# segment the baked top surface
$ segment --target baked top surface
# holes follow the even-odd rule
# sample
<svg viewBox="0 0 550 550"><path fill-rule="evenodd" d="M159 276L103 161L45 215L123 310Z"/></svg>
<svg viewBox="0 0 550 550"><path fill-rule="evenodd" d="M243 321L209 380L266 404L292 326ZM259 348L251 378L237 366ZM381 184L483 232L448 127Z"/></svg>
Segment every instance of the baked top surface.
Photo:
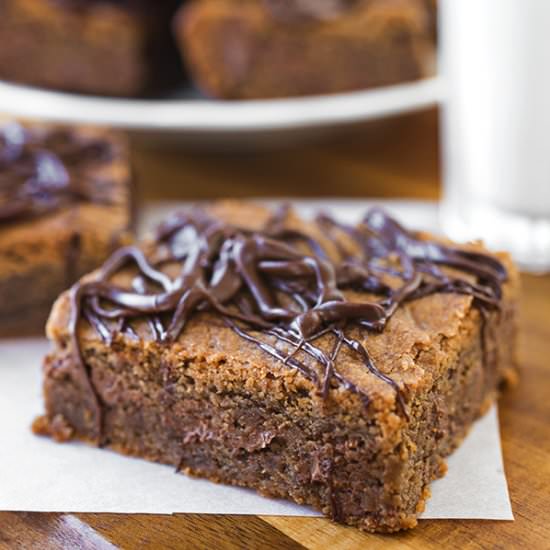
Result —
<svg viewBox="0 0 550 550"><path fill-rule="evenodd" d="M406 28L420 32L426 32L428 23L426 9L422 2L417 0L273 0L264 0L263 5L266 9L266 14L272 17L274 21L285 24L292 23L321 23L325 22L329 25L346 25L353 29L358 20L365 18L362 22L370 24L369 33L380 38L385 34L389 36Z"/></svg>
<svg viewBox="0 0 550 550"><path fill-rule="evenodd" d="M192 210L168 220L156 234L157 243L145 243L143 257L137 248L120 250L100 271L93 273L57 301L48 324L48 336L63 347L70 339L80 360L91 349L137 350L159 358L157 365L194 360L231 382L261 381L276 387L313 389L320 398L354 396L404 412L405 390L431 383L445 367L444 355L460 352L460 342L480 327L480 315L491 315L512 291L504 279L515 279L515 271L505 258L505 265L478 245L459 248L405 231L381 211L371 211L360 226L344 226L323 215L313 222L301 221L292 210L281 208L277 212L249 203L226 202ZM369 240L366 254L357 231ZM178 256L178 261L167 261L168 256ZM449 339L456 339L456 346L448 346Z"/></svg>
<svg viewBox="0 0 550 550"><path fill-rule="evenodd" d="M428 18L423 4L414 0L373 1L340 1L302 2L267 0L250 0L235 2L231 0L195 0L182 5L175 19L175 30L184 38L188 35L189 41L194 40L196 48L208 46L208 32L220 32L222 42L224 37L229 40L232 35L231 28L245 34L244 44L258 47L256 35L265 37L271 34L279 38L293 38L296 46L312 41L318 42L319 50L324 51L323 40L340 39L349 41L350 52L354 52L360 45L369 43L380 46L386 42L397 43L403 39L403 34L425 38L428 34ZM209 27L209 23L220 23L220 29ZM235 3L240 4L237 11Z"/></svg>
<svg viewBox="0 0 550 550"><path fill-rule="evenodd" d="M429 73L429 61L434 51L428 29L428 19L422 3L409 0L383 1L331 1L309 2L254 0L237 2L230 0L203 0L185 3L176 16L175 27L181 52L200 88L210 95L231 98L285 97L338 92L415 80Z"/></svg>

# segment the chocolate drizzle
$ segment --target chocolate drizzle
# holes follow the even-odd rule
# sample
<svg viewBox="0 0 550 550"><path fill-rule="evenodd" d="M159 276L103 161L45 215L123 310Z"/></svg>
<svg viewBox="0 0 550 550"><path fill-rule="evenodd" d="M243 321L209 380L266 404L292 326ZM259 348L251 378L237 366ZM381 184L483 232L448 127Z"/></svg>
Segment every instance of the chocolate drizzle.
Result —
<svg viewBox="0 0 550 550"><path fill-rule="evenodd" d="M83 172L91 167L110 160L112 153L109 142L82 136L69 130L28 129L16 123L10 123L0 126L0 223L7 223L24 218L40 216L56 210L69 203L82 202L111 203L109 196L110 182L104 182L97 178L82 178Z"/></svg>
<svg viewBox="0 0 550 550"><path fill-rule="evenodd" d="M407 419L405 389L375 365L366 346L352 336L359 328L368 333L382 332L400 305L436 293L454 293L472 296L473 302L484 314L499 307L506 270L495 257L429 240L407 231L380 209L370 210L360 224L355 226L340 223L321 213L315 221L327 242L285 226L288 208L280 208L262 231L251 231L223 223L201 210L176 215L159 227L151 253L146 254L136 247L121 248L105 263L94 280L78 283L71 290L70 334L82 373L95 402L97 429L101 441L102 427L102 407L80 349L77 328L83 317L106 343L111 343L120 333L129 338L138 338L136 322L145 320L152 338L161 344L177 341L191 317L198 312L213 311L237 334L280 362L284 368L297 370L317 387L319 394L326 399L332 389L341 387L358 394L367 406L371 398L338 370L338 358L344 347L362 362L369 373L391 387L395 393L397 410ZM129 284L120 284L112 280L124 268L134 265ZM324 351L318 344L321 337L330 342L330 351ZM359 302L345 297L356 293L363 296ZM326 250L332 246L338 257Z"/></svg>

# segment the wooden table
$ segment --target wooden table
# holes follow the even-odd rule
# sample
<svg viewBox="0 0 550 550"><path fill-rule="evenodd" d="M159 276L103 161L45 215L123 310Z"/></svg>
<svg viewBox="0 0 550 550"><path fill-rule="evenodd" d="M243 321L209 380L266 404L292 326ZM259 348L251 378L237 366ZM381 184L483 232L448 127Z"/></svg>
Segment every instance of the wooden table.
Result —
<svg viewBox="0 0 550 550"><path fill-rule="evenodd" d="M436 520L421 521L417 529L392 536L370 535L317 518L251 517L194 515L162 516L94 514L50 514L0 513L0 549L28 549L123 548L127 549L182 548L253 549L312 548L317 549L370 548L441 549L524 548L530 550L550 548L550 336L550 277L524 276L521 324L521 384L502 398L500 409L504 458L516 522ZM437 113L429 112L361 129L336 142L267 153L229 155L146 150L141 146L136 148L136 169L141 181L143 199L200 198L222 196L300 195L305 196L357 196L437 198L439 191L437 157Z"/></svg>

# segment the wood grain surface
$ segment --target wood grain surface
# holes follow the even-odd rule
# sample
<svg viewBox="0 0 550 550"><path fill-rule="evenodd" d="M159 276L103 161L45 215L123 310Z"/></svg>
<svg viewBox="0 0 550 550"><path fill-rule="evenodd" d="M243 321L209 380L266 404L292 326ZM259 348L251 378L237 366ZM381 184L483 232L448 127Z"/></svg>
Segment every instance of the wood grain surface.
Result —
<svg viewBox="0 0 550 550"><path fill-rule="evenodd" d="M474 549L501 548L550 549L550 330L550 277L523 276L520 349L522 376L517 388L505 394L499 407L505 466L516 520L512 522L437 520L423 520L415 530L392 535L370 535L318 518L189 515L163 516L97 514L68 514L0 513L0 549L187 549L346 549L350 548L389 549ZM437 198L439 191L436 112L427 112L364 128L334 142L256 154L223 154L187 153L176 150L158 150L144 146L142 139L135 147L135 167L140 180L142 200L234 196L356 196Z"/></svg>

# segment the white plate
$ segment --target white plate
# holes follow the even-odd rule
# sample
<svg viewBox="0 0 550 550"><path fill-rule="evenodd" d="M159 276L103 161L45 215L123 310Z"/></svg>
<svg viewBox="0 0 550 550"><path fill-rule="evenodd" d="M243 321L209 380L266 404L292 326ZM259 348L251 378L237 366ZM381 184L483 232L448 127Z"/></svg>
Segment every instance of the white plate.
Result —
<svg viewBox="0 0 550 550"><path fill-rule="evenodd" d="M165 134L175 134L180 137L205 139L210 137L227 140L239 136L245 138L275 134L298 133L303 136L318 133L324 129L340 127L424 108L435 104L440 100L441 88L439 79L435 77L415 82L357 92L298 98L267 100L225 101L205 99L187 92L183 98L169 99L119 99L71 94L12 84L0 81L0 110L6 114L69 123L88 123Z"/></svg>

